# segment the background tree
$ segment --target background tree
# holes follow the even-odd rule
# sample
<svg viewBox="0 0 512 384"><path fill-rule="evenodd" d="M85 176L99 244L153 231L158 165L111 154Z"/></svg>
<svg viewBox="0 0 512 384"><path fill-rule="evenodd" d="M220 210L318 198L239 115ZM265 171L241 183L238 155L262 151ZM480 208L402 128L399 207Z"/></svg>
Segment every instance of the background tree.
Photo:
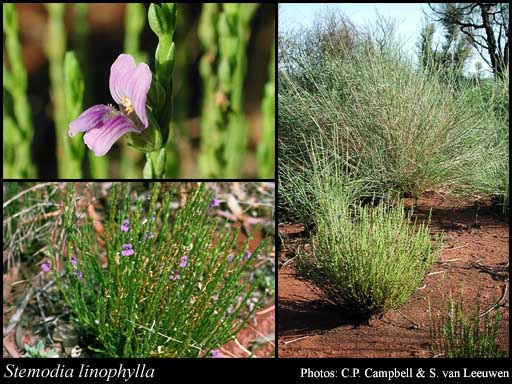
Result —
<svg viewBox="0 0 512 384"><path fill-rule="evenodd" d="M465 64L471 56L472 47L468 38L461 34L459 30L453 25L442 22L442 26L444 31L444 41L434 45L434 41L433 37L436 31L434 23L426 23L421 32L418 45L420 57L420 66L427 67L437 70L442 69L448 70L462 77Z"/></svg>
<svg viewBox="0 0 512 384"><path fill-rule="evenodd" d="M457 30L464 35L479 54L483 61L489 65L494 75L501 78L507 69L508 63L509 48L508 37L509 31L508 27L509 21L509 7L508 3L453 3L433 4L429 3L429 7L432 12L432 17L434 21L439 22L446 28L448 32Z"/></svg>

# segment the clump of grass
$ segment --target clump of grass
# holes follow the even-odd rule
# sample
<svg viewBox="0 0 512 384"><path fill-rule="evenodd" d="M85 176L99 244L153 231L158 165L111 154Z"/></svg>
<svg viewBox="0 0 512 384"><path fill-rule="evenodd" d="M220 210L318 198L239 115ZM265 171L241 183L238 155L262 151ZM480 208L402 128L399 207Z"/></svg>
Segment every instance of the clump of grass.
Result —
<svg viewBox="0 0 512 384"><path fill-rule="evenodd" d="M480 311L480 298L477 299L477 304L474 312L470 314L464 307L464 303L462 298L456 302L451 295L448 303L443 301L440 311L437 316L433 316L429 301L430 323L430 334L432 349L435 356L439 356L451 358L498 358L506 356L506 352L498 346L497 341L500 319L500 315L499 311L491 311L486 313L483 317L483 323Z"/></svg>
<svg viewBox="0 0 512 384"><path fill-rule="evenodd" d="M478 164L474 167L467 167L467 182L472 184L478 193L493 197L503 207L503 211L508 210L509 182L509 117L508 113L509 103L509 93L508 70L503 78L478 80L474 86L467 86L462 89L460 97L464 99L470 109L477 111L482 118L482 122L479 128L483 150Z"/></svg>
<svg viewBox="0 0 512 384"><path fill-rule="evenodd" d="M74 191L70 191L65 220L67 247L61 255L55 251L51 266L63 265L66 273L62 278L56 273L64 297L88 347L108 357L207 357L233 337L246 324L252 313L260 307L263 299L256 291L263 284L257 277L248 284L246 274L252 271L251 262L262 248L264 242L251 254L245 245L240 251L235 246L238 233L227 226L218 230L218 220L207 211L214 209L212 192L207 190L204 185L195 188L189 193L183 206L173 209L173 192L161 193L160 183L154 183L150 199L140 199L132 206L128 186L124 192L115 184L109 198L108 218L104 228L104 245L96 232L98 224L89 221L82 225L76 223L78 212L74 209Z"/></svg>
<svg viewBox="0 0 512 384"><path fill-rule="evenodd" d="M412 220L412 211L406 213L403 205L400 201L396 206L388 206L381 204L375 207L359 203L355 204L345 195L339 193L335 195L330 194L319 200L319 206L315 215L316 233L312 239L311 254L300 252L298 256L297 269L300 275L320 290L329 302L353 313L368 317L398 308L407 301L413 292L420 286L442 243L442 237L432 244L427 223L419 224Z"/></svg>
<svg viewBox="0 0 512 384"><path fill-rule="evenodd" d="M300 157L309 161L299 161L285 149L280 160L279 174L280 184L280 214L306 224L312 224L319 205L319 201L331 197L336 200L337 195L342 195L347 201L354 202L360 199L375 196L375 194L368 194L368 190L373 190L372 183L372 178L364 178L354 179L353 172L357 167L349 167L342 157L341 143L330 143L331 148L330 152L325 150L329 145L324 137L311 138L307 143L304 139L304 148ZM282 215L279 220L286 219Z"/></svg>

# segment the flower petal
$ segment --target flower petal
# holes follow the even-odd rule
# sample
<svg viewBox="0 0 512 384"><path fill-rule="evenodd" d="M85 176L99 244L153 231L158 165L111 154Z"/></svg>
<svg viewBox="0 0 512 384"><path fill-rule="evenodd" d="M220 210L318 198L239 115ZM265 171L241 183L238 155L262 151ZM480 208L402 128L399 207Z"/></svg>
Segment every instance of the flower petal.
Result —
<svg viewBox="0 0 512 384"><path fill-rule="evenodd" d="M79 132L86 132L91 129L99 128L104 124L104 120L109 114L116 113L120 113L113 108L109 106L103 105L94 105L85 111L73 121L69 125L69 129L68 133L71 137L75 136Z"/></svg>
<svg viewBox="0 0 512 384"><path fill-rule="evenodd" d="M149 68L145 63L140 63L135 71L134 76L131 80L128 86L132 88L128 89L129 97L132 101L135 112L146 129L148 126L148 120L146 112L146 105L147 97L151 84L152 78L152 74Z"/></svg>
<svg viewBox="0 0 512 384"><path fill-rule="evenodd" d="M120 54L111 67L111 71L109 83L111 94L115 101L122 106L122 96L129 98L134 108L135 112L146 129L148 125L148 120L146 112L146 107L147 95L151 86L152 74L147 64L143 63L136 65L132 56L127 54Z"/></svg>
<svg viewBox="0 0 512 384"><path fill-rule="evenodd" d="M117 103L117 104L121 104L121 96L128 96L126 91L126 87L128 78L130 78L136 67L135 61L131 55L125 54L120 54L114 62L111 67L110 77L109 82L110 91L113 98Z"/></svg>
<svg viewBox="0 0 512 384"><path fill-rule="evenodd" d="M126 133L131 132L139 132L134 125L134 124L130 119L123 115L117 115L104 121L103 125L94 129L88 130L84 136L84 143L94 152L96 156L102 156L106 154L117 140Z"/></svg>

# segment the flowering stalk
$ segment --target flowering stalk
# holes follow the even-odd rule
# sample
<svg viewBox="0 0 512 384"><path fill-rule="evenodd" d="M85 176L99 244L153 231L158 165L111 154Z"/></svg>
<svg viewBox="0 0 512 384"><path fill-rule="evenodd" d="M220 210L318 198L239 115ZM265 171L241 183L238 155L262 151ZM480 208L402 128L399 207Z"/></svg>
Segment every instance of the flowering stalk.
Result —
<svg viewBox="0 0 512 384"><path fill-rule="evenodd" d="M84 77L75 54L72 50L66 53L64 60L64 92L65 110L67 114L66 126L77 117L82 112L84 93ZM66 168L68 178L82 178L82 172L81 165L84 154L84 147L80 137L75 137L68 141L64 139L65 147L67 154L66 158L70 161Z"/></svg>
<svg viewBox="0 0 512 384"><path fill-rule="evenodd" d="M200 22L199 36L205 48L205 52L200 64L200 70L204 85L203 96L203 110L201 120L201 147L200 168L203 175L209 177L239 177L245 154L245 149L247 145L247 126L243 113L243 87L247 69L247 45L250 35L250 22L258 4L223 3L225 4L204 4Z"/></svg>
<svg viewBox="0 0 512 384"><path fill-rule="evenodd" d="M31 150L31 144L34 133L31 118L31 112L27 96L27 75L23 60L19 38L18 20L15 5L11 3L3 3L3 28L5 36L5 52L10 66L10 70L6 68L4 60L3 73L3 86L5 91L3 101L4 108L3 121L3 168L4 176L10 178L31 178L36 177L36 170L32 163ZM11 103L7 100L6 93L10 96Z"/></svg>
<svg viewBox="0 0 512 384"><path fill-rule="evenodd" d="M150 95L151 106L155 121L162 138L160 146L150 152L146 152L146 163L143 173L144 178L162 178L165 172L166 154L166 146L170 141L171 134L169 134L171 118L173 110L172 96L173 84L173 73L175 61L175 47L173 39L176 23L176 5L173 3L162 3L161 7L151 3L148 13L148 18L151 29L157 36L159 41L155 54L155 61L156 65L152 88L153 92Z"/></svg>
<svg viewBox="0 0 512 384"><path fill-rule="evenodd" d="M64 16L66 4L60 3L47 3L46 6L49 14L48 27L48 35L46 47L50 68L51 93L53 105L53 115L57 140L57 151L58 173L59 178L73 178L79 171L79 163L78 159L74 158L69 144L69 140L67 136L67 126L66 105L64 91L62 84L62 80L64 77L64 57L66 49L66 32L64 22Z"/></svg>
<svg viewBox="0 0 512 384"><path fill-rule="evenodd" d="M163 192L162 183L153 183L150 199L133 199L128 183L114 184L110 192L106 221L104 225L105 244L100 244L92 221L77 224L74 185L70 183L64 223L66 234L66 247L62 254L51 251L54 256L44 268L53 274L57 256L64 263L67 274L54 273L73 318L81 328L86 344L107 357L210 357L214 352L238 333L262 302L262 298L255 299L260 277L248 282L248 273L253 271L252 263L265 245L265 241L251 253L246 246L236 247L238 231L229 226L221 226L218 218L211 213L212 193L201 184L188 194L185 204L177 210L170 207L178 197L176 190ZM105 256L101 262L98 257L102 252Z"/></svg>
<svg viewBox="0 0 512 384"><path fill-rule="evenodd" d="M275 83L274 79L275 73L275 48L273 45L269 63L269 79L265 86L262 104L262 132L260 142L258 145L257 152L258 172L260 178L273 178L275 170Z"/></svg>
<svg viewBox="0 0 512 384"><path fill-rule="evenodd" d="M124 47L124 52L133 56L136 62L147 62L148 57L146 53L140 50L140 37L146 22L146 11L144 5L141 3L127 3L125 13L125 24ZM121 159L121 175L125 178L138 178L136 162L139 157L140 153L135 151L123 142L121 149L122 154Z"/></svg>

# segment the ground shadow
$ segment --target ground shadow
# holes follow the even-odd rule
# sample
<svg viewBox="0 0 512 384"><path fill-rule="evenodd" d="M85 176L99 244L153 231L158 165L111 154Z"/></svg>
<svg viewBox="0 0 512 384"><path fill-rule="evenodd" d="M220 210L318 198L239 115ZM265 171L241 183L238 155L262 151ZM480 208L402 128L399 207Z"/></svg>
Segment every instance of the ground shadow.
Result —
<svg viewBox="0 0 512 384"><path fill-rule="evenodd" d="M355 328L359 326L368 324L369 318L351 312L347 309L342 308L317 299L318 300L303 300L297 301L283 300L279 300L278 313L279 318L278 329L279 336L291 336L299 334L304 334L319 333L343 326L351 325Z"/></svg>

